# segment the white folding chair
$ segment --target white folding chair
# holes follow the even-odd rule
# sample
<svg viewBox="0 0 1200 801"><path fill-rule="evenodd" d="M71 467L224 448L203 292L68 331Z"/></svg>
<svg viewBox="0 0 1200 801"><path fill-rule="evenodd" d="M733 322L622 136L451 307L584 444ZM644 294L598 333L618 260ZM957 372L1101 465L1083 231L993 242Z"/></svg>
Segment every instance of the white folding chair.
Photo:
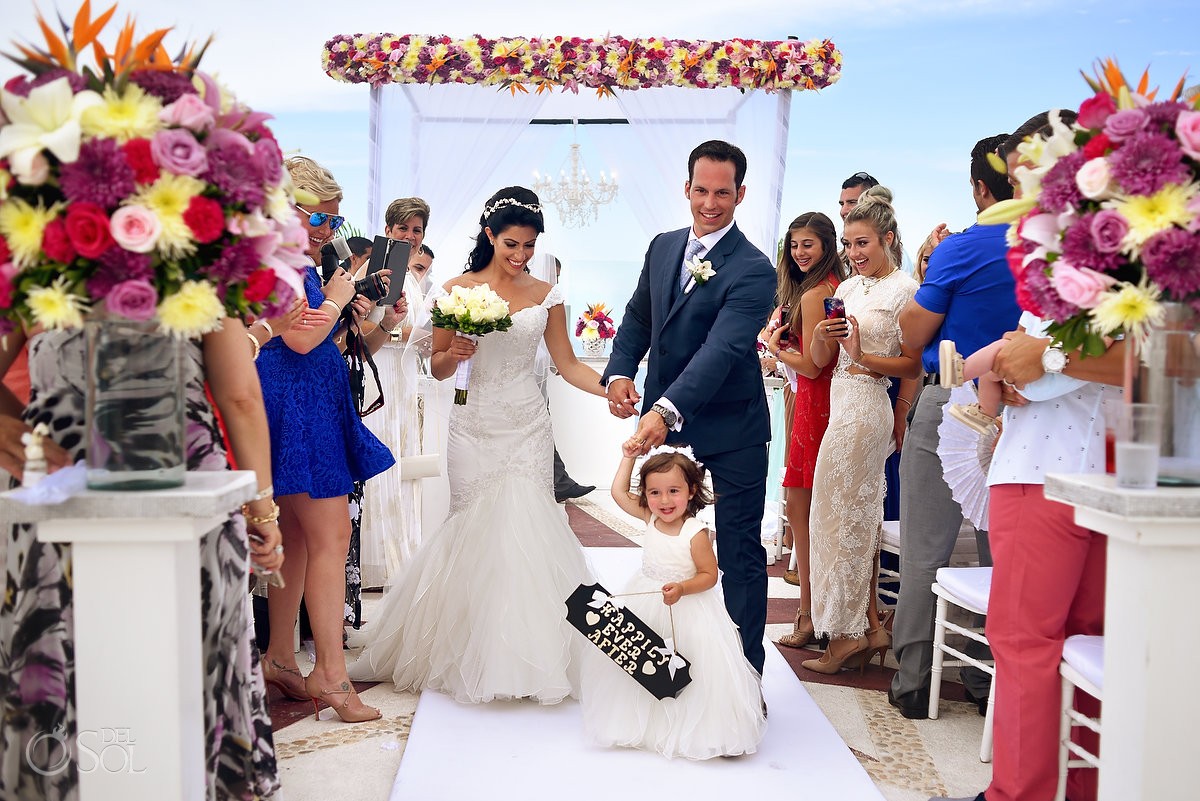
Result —
<svg viewBox="0 0 1200 801"><path fill-rule="evenodd" d="M896 570L884 567L881 561L878 573L877 583L879 587L878 594L890 599L893 608L898 600L899 582L901 578L898 566ZM884 520L882 524L880 547L881 552L887 552L895 555L898 561L900 557L901 531L899 520ZM890 589L884 586L886 584L894 585L896 589Z"/></svg>
<svg viewBox="0 0 1200 801"><path fill-rule="evenodd" d="M1060 671L1062 684L1059 756L1059 780L1055 801L1064 801L1066 792L1068 769L1073 768L1100 768L1099 757L1071 740L1071 730L1075 727L1084 727L1100 734L1100 720L1083 714L1074 708L1075 689L1079 689L1098 700L1103 700L1103 636L1074 635L1065 640ZM1072 754L1079 759L1072 759Z"/></svg>
<svg viewBox="0 0 1200 801"><path fill-rule="evenodd" d="M946 567L938 569L932 591L937 597L928 717L937 720L943 667L972 665L992 676L979 761L989 763L992 757L992 719L995 688L995 668L993 660L983 660L970 656L946 643L946 632L950 631L987 646L988 642L981 627L965 627L947 620L947 613L951 604L979 615L987 615L992 571L991 567L971 567L959 568Z"/></svg>

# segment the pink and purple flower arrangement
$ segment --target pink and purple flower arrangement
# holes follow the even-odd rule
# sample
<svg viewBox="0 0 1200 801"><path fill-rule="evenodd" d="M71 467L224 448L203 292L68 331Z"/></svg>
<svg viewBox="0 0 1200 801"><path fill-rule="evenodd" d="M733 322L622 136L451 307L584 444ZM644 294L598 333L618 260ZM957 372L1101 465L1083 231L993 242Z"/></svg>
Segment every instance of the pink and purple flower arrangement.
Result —
<svg viewBox="0 0 1200 801"><path fill-rule="evenodd" d="M21 56L13 58L31 73L9 80L0 93L0 326L6 332L18 324L56 328L80 326L88 314L101 312L136 320L157 319L165 331L189 338L219 329L223 317L280 314L302 290L306 237L294 211L295 200L278 145L266 123L268 116L248 109L196 67L204 49L189 48L177 61L170 58L161 44L167 30L158 30L138 43L130 21L110 51L98 39L116 6L93 20L87 1L60 38L42 21L45 49L17 43ZM91 48L96 66L81 66L80 55Z"/></svg>

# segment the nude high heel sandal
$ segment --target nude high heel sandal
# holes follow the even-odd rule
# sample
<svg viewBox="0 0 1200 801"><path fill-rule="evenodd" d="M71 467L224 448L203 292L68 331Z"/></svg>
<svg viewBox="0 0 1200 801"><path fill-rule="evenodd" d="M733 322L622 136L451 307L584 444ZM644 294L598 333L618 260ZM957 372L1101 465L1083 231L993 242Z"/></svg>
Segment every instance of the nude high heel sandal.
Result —
<svg viewBox="0 0 1200 801"><path fill-rule="evenodd" d="M382 715L380 710L366 705L359 701L358 708L352 709L350 705L351 700L358 700L358 696L351 683L347 680L343 681L338 687L331 689L322 689L313 693L312 674L304 682L314 706L315 716L319 720L321 704L329 705L343 722L352 723L363 722L380 719Z"/></svg>
<svg viewBox="0 0 1200 801"><path fill-rule="evenodd" d="M793 632L784 635L777 641L779 645L791 648L803 648L812 640L815 633L812 627L809 611L797 609L795 617L794 628ZM802 619L810 619L809 628L807 631L801 631L800 627Z"/></svg>
<svg viewBox="0 0 1200 801"><path fill-rule="evenodd" d="M878 628L869 630L866 636L867 646L861 655L861 660L857 663L861 674L877 653L879 657L879 666L883 668L886 652L891 648L891 635L882 625Z"/></svg>
<svg viewBox="0 0 1200 801"><path fill-rule="evenodd" d="M856 658L869 648L867 637L863 636L852 640L843 640L831 639L830 644L825 653L820 659L807 660L801 663L802 667L808 670L828 675L835 674L845 667L857 667ZM835 643L848 642L853 644L843 653L835 654Z"/></svg>
<svg viewBox="0 0 1200 801"><path fill-rule="evenodd" d="M262 658L261 665L264 684L275 686L283 696L290 699L304 701L310 698L306 688L304 677L297 668L287 668L270 658Z"/></svg>

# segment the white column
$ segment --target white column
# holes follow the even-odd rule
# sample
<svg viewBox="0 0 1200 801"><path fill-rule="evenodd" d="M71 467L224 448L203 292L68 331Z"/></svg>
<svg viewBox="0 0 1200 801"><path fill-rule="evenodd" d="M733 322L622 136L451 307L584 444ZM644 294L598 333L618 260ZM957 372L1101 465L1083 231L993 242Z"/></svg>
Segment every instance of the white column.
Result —
<svg viewBox="0 0 1200 801"><path fill-rule="evenodd" d="M231 510L253 497L257 483L253 472L188 473L186 486L171 490L132 492L86 492L57 506L27 506L0 495L0 513L12 522L36 522L41 541L71 543L76 684L77 738L67 746L79 772L80 801L120 798L129 801L205 798L205 762L202 678L199 539L226 519Z"/></svg>
<svg viewBox="0 0 1200 801"><path fill-rule="evenodd" d="M1192 727L1200 711L1200 697L1191 691L1200 648L1188 622L1194 603L1195 577L1200 574L1200 489L1125 490L1117 488L1112 475L1048 476L1045 487L1045 497L1074 505L1077 524L1108 535L1105 619L1104 690L1101 718L1099 801L1186 801L1196 797L1191 775L1200 752Z"/></svg>

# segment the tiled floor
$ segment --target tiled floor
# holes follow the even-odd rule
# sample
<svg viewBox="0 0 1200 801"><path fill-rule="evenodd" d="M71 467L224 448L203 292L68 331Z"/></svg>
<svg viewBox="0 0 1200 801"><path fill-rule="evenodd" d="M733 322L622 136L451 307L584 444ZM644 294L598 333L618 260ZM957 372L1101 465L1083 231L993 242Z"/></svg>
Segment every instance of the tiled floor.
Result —
<svg viewBox="0 0 1200 801"><path fill-rule="evenodd" d="M798 663L820 652L779 649L888 801L923 801L933 795L971 795L986 787L991 767L977 761L983 721L972 704L962 703L961 689L947 682L939 720L908 721L888 705L885 692L895 665L890 653L884 669L874 664L861 673L849 671L827 677L804 670ZM314 721L310 704L276 698L271 706L280 769L287 801L336 798L346 801L388 798L412 723L417 699L413 694L392 692L391 685L358 685L365 702L382 708L382 720L353 726L339 723L328 708ZM570 524L585 547L637 547L641 530L613 504L606 492L599 491L567 507ZM769 568L768 636L774 639L790 630L798 590L782 580L783 563ZM381 595L364 595L364 617L368 620ZM805 732L789 733L803 749ZM301 667L306 673L311 666L302 652ZM357 650L349 650L346 658L355 659Z"/></svg>

